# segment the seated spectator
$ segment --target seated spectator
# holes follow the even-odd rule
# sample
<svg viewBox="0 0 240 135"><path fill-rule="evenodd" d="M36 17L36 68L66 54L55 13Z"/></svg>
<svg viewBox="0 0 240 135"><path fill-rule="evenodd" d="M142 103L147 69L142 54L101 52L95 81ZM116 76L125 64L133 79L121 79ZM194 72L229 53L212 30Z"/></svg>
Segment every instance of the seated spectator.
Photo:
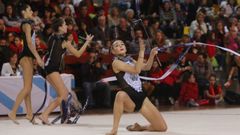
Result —
<svg viewBox="0 0 240 135"><path fill-rule="evenodd" d="M226 45L224 46L234 51L236 51L240 48L239 47L236 41L237 36L238 32L238 30L237 26L233 23L231 23L229 27L229 31L230 32L226 33L224 44Z"/></svg>
<svg viewBox="0 0 240 135"><path fill-rule="evenodd" d="M36 36L35 42L36 48L40 56L42 56L46 53L47 49L47 45L41 40L39 36Z"/></svg>
<svg viewBox="0 0 240 135"><path fill-rule="evenodd" d="M208 89L205 90L205 95L206 99L209 99L209 104L215 105L222 101L223 101L223 96L222 89L221 85L217 84L216 79L216 75L212 74L211 76L210 74L209 81Z"/></svg>
<svg viewBox="0 0 240 135"><path fill-rule="evenodd" d="M97 26L92 29L92 33L94 36L94 40L96 41L100 41L101 45L102 46L106 46L106 43L109 38L110 40L110 30L108 26L106 21L106 17L103 15L98 17L98 22Z"/></svg>
<svg viewBox="0 0 240 135"><path fill-rule="evenodd" d="M133 9L128 9L125 11L125 15L127 20L130 26L130 23L132 23L134 18L134 14L135 14Z"/></svg>
<svg viewBox="0 0 240 135"><path fill-rule="evenodd" d="M176 25L177 23L176 30L176 38L182 38L183 34L183 28L186 23L186 13L182 10L181 5L181 4L177 2L175 3L176 17L177 20Z"/></svg>
<svg viewBox="0 0 240 135"><path fill-rule="evenodd" d="M159 96L161 96L157 93L160 91L157 91L161 88L158 88L160 83L160 80L155 80L151 81L151 84L154 88L153 92L151 94L151 98L150 98L153 102L154 100L155 105L158 106L159 102ZM158 78L162 76L163 75L163 71L159 65L157 61L154 61L152 65L152 67L150 71L149 72L149 76L153 78Z"/></svg>
<svg viewBox="0 0 240 135"><path fill-rule="evenodd" d="M239 6L237 7L236 8L236 15L235 15L238 20L240 20L240 6Z"/></svg>
<svg viewBox="0 0 240 135"><path fill-rule="evenodd" d="M182 75L188 72L191 72L192 70L192 65L191 61L188 61L185 56L184 56L178 65L177 69L181 71L182 73L181 72Z"/></svg>
<svg viewBox="0 0 240 135"><path fill-rule="evenodd" d="M205 38L200 29L196 29L194 32L193 38L190 40L197 42L201 42L205 43ZM190 51L190 53L197 54L206 52L205 51L205 50L203 46L193 46Z"/></svg>
<svg viewBox="0 0 240 135"><path fill-rule="evenodd" d="M215 70L218 69L218 63L215 56L216 56L216 47L212 46L207 46L206 49L209 59L212 65ZM207 38L207 44L216 45L217 45L216 34L215 32L211 32L207 33L209 34Z"/></svg>
<svg viewBox="0 0 240 135"><path fill-rule="evenodd" d="M101 52L101 54L108 55L111 53L110 50L110 48L112 43L109 39L106 43L106 45L102 47Z"/></svg>
<svg viewBox="0 0 240 135"><path fill-rule="evenodd" d="M160 15L161 28L166 36L169 38L174 38L176 37L176 33L175 32L177 28L177 18L175 10L175 8L171 7L171 4L173 4L169 1L165 1L163 4L163 8L161 9L159 13Z"/></svg>
<svg viewBox="0 0 240 135"><path fill-rule="evenodd" d="M204 91L206 88L206 84L208 83L208 79L213 72L213 69L211 64L208 60L206 54L202 53L200 54L199 55L197 59L198 60L193 63L193 70L195 77L196 77L199 88L199 95L202 99L203 98L204 92Z"/></svg>
<svg viewBox="0 0 240 135"><path fill-rule="evenodd" d="M21 74L22 70L20 66L20 65L17 64L17 60L18 58L16 53L12 52L11 52L9 60L9 62L3 64L1 72L1 76L19 76Z"/></svg>
<svg viewBox="0 0 240 135"><path fill-rule="evenodd" d="M15 13L13 9L13 6L10 4L9 3L6 7L6 9L5 13L2 18L3 18L4 22L6 26L11 28L12 30L12 32L20 32L20 22L19 18L15 15Z"/></svg>
<svg viewBox="0 0 240 135"><path fill-rule="evenodd" d="M201 12L198 12L196 18L196 20L192 21L190 28L190 37L193 37L194 33L198 28L203 36L205 34L207 33L207 26L204 20L205 18L205 14Z"/></svg>
<svg viewBox="0 0 240 135"><path fill-rule="evenodd" d="M140 29L136 29L135 32L135 39L133 39L133 40L130 44L128 53L133 54L138 54L139 50L139 39L143 39L144 38L143 31ZM150 44L146 41L148 40L144 40L144 43L146 46L145 54L150 54L151 48Z"/></svg>
<svg viewBox="0 0 240 135"><path fill-rule="evenodd" d="M0 19L0 37L6 36L6 27L4 23L4 20L2 19Z"/></svg>
<svg viewBox="0 0 240 135"><path fill-rule="evenodd" d="M60 6L63 12L64 10L65 9L63 8L68 7L71 13L71 16L75 17L75 10L73 5L71 1L73 0L63 0L63 2L64 3L60 4Z"/></svg>
<svg viewBox="0 0 240 135"><path fill-rule="evenodd" d="M44 15L42 19L43 23L46 25L48 25L52 24L53 16L52 17L53 9L49 8L46 8L44 11Z"/></svg>
<svg viewBox="0 0 240 135"><path fill-rule="evenodd" d="M159 48L164 46L165 44L166 37L165 36L163 32L159 30L155 33L153 40L153 43L152 43L154 47L159 47Z"/></svg>
<svg viewBox="0 0 240 135"><path fill-rule="evenodd" d="M132 31L131 27L129 26L127 21L126 18L122 17L120 18L120 22L118 26L117 25L117 29L116 31L113 29L110 34L110 39L114 39L116 38L112 36L116 34L113 33L116 33L117 30L118 35L118 39L125 41L127 43L131 42L133 38L131 33ZM128 48L128 43L126 47Z"/></svg>
<svg viewBox="0 0 240 135"><path fill-rule="evenodd" d="M22 52L23 46L21 42L20 36L19 38L17 35L14 39L14 42L12 43L10 43L9 47L11 51L17 54L18 55Z"/></svg>
<svg viewBox="0 0 240 135"><path fill-rule="evenodd" d="M159 65L157 61L154 61L151 69L149 72L149 76L154 78L158 78L162 76L163 74L163 70L162 70L160 66L159 68ZM160 83L160 80L155 80L150 82L152 82L152 84L156 85Z"/></svg>
<svg viewBox="0 0 240 135"><path fill-rule="evenodd" d="M173 104L171 105L175 104L175 100L178 99L179 93L179 85L181 73L181 71L177 69L173 70L165 79L161 80L161 82L157 87L158 92L159 90L159 96L162 97L165 104ZM169 70L173 63L173 60L169 60L169 62L168 66L164 69L164 73L165 73ZM161 100L160 98L159 100Z"/></svg>
<svg viewBox="0 0 240 135"><path fill-rule="evenodd" d="M15 33L11 32L7 33L7 43L8 47L11 43L14 43L15 35L16 37Z"/></svg>
<svg viewBox="0 0 240 135"><path fill-rule="evenodd" d="M72 46L76 49L78 49L80 47L75 43L72 33L68 32L66 35L67 39L67 41L70 41ZM72 54L68 51L67 49L67 54Z"/></svg>
<svg viewBox="0 0 240 135"><path fill-rule="evenodd" d="M102 64L99 60L96 53L97 52L90 52L89 55L87 62L82 64L81 67L80 71L81 71L82 86L84 90L85 96L85 98L89 98L89 108L94 107L99 104L98 100L101 99L101 101L104 105L105 106L110 106L110 90L107 84L105 83L97 83L97 81L101 79L99 78L103 75L104 71ZM94 98L94 93L98 92L97 93L101 92L102 97L98 97Z"/></svg>
<svg viewBox="0 0 240 135"><path fill-rule="evenodd" d="M9 61L9 60L8 57L9 59L10 50L8 46L7 47L7 42L5 37L1 37L0 40L0 70L2 67L3 63L5 63Z"/></svg>
<svg viewBox="0 0 240 135"><path fill-rule="evenodd" d="M83 22L79 22L79 31L77 35L78 35L78 40L79 44L83 44L85 42L84 38L86 38L87 34L88 36L90 32L88 28L87 29L87 25Z"/></svg>
<svg viewBox="0 0 240 135"><path fill-rule="evenodd" d="M94 27L93 22L89 15L88 10L88 4L87 6L86 2L83 1L79 3L78 12L79 12L76 19L78 26L80 23L81 22L82 22L87 25L88 30L89 29L93 27Z"/></svg>
<svg viewBox="0 0 240 135"><path fill-rule="evenodd" d="M200 105L197 103L198 97L198 83L197 85L195 77L193 73L188 73L184 75L183 81L181 86L179 99L179 103L190 107L197 107Z"/></svg>
<svg viewBox="0 0 240 135"><path fill-rule="evenodd" d="M48 40L48 39L52 33L53 31L50 24L47 24L47 26L46 24L42 33L42 37L44 42L46 43Z"/></svg>
<svg viewBox="0 0 240 135"><path fill-rule="evenodd" d="M109 15L108 16L108 24L109 28L119 25L120 19L120 15L118 7L113 7L111 10Z"/></svg>
<svg viewBox="0 0 240 135"><path fill-rule="evenodd" d="M71 12L71 10L69 6L65 6L63 9L62 17L65 19L67 19L71 20L71 24L73 28L73 30L78 30L77 24L76 23L75 18Z"/></svg>
<svg viewBox="0 0 240 135"><path fill-rule="evenodd" d="M33 9L33 16L34 26L34 30L39 34L42 32L45 26L45 25L42 20L38 15L38 10L37 9Z"/></svg>
<svg viewBox="0 0 240 135"><path fill-rule="evenodd" d="M160 25L159 21L155 20L153 20L152 24L151 22L149 29L150 33L149 37L150 35L150 38L155 38L155 36L156 36L158 31L160 31ZM163 33L162 32L162 34L163 34Z"/></svg>
<svg viewBox="0 0 240 135"><path fill-rule="evenodd" d="M224 29L224 22L222 21L217 21L215 30L215 34L216 32L215 37L217 42L216 44L222 47L224 47L225 32ZM216 58L219 66L219 70L221 71L225 68L225 64L226 60L225 61L226 53L226 52L222 50L219 50L219 48L216 52Z"/></svg>
<svg viewBox="0 0 240 135"><path fill-rule="evenodd" d="M73 38L73 40L77 46L79 43L78 35L76 30L74 30L74 27L75 25L72 19L70 18L66 18L65 20L67 27L67 28L68 33L71 33Z"/></svg>
<svg viewBox="0 0 240 135"><path fill-rule="evenodd" d="M191 42L191 40L189 36L190 35L183 35L181 39L179 40L175 40L178 42L180 43L178 44L183 44ZM182 46L180 46L176 47L173 51L173 53L180 54L185 50L183 49L187 49L186 48Z"/></svg>

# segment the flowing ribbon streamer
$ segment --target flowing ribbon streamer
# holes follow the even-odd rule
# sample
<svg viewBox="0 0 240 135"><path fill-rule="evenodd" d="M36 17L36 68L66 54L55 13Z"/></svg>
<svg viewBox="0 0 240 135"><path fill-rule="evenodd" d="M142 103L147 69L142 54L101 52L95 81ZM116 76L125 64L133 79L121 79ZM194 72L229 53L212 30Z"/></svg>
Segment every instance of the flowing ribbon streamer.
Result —
<svg viewBox="0 0 240 135"><path fill-rule="evenodd" d="M153 81L159 80L163 80L164 79L174 71L177 67L179 63L184 57L190 49L191 47L190 45L179 57L175 63L160 77L158 78L154 78L141 76L140 78L144 80L148 80L152 81L155 80Z"/></svg>
<svg viewBox="0 0 240 135"><path fill-rule="evenodd" d="M146 80L151 80L149 81L154 80L154 81L157 80L161 80L165 79L168 75L172 73L173 70L177 67L179 63L182 59L187 53L191 47L192 46L196 44L196 45L209 46L215 47L223 50L227 52L229 52L235 55L240 56L240 54L230 49L216 45L212 44L208 44L199 42L193 42L191 43L181 44L170 46L166 46L159 48L158 47L158 51L162 51L169 48L180 46L188 46L188 48L181 54L176 62L165 72L162 76L158 78L154 78L150 77L140 76L141 79ZM101 79L100 81L105 82L106 82L116 81L118 79L114 76L110 77L109 77Z"/></svg>
<svg viewBox="0 0 240 135"><path fill-rule="evenodd" d="M217 45L204 43L200 42L193 42L191 43L179 44L170 46L166 46L166 45L163 47L158 48L158 51L162 51L161 52L169 48L172 48L180 46L191 46L195 44L198 45L215 47L223 50L227 52L233 53L234 54L238 56L240 56L240 54L230 49L223 47Z"/></svg>
<svg viewBox="0 0 240 135"><path fill-rule="evenodd" d="M199 42L196 42L197 45L209 46L216 47L223 50L227 52L229 52L238 56L240 56L240 54L230 49L216 45L212 44L208 44Z"/></svg>
<svg viewBox="0 0 240 135"><path fill-rule="evenodd" d="M191 47L190 45L179 57L175 63L160 77L158 78L154 78L142 76L140 76L140 79L147 80L162 80L164 79L174 71L177 67L179 63L187 53ZM104 82L116 81L117 80L115 76L111 77L110 77L102 79L101 81Z"/></svg>

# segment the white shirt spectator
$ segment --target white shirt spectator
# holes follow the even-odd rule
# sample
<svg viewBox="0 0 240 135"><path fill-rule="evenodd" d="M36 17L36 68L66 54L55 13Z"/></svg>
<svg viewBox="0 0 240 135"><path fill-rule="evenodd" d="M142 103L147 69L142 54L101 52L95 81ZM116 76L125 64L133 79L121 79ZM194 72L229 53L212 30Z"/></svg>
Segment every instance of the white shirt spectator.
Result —
<svg viewBox="0 0 240 135"><path fill-rule="evenodd" d="M72 0L73 5L77 7L82 0Z"/></svg>
<svg viewBox="0 0 240 135"><path fill-rule="evenodd" d="M1 74L1 76L19 76L21 74L22 68L21 69L20 64L16 70L15 74L14 71L11 66L9 62L6 63L4 63L2 67Z"/></svg>
<svg viewBox="0 0 240 135"><path fill-rule="evenodd" d="M72 16L75 16L75 10L73 5L72 4L68 4L64 3L60 5L60 6L62 10L67 6L71 9Z"/></svg>

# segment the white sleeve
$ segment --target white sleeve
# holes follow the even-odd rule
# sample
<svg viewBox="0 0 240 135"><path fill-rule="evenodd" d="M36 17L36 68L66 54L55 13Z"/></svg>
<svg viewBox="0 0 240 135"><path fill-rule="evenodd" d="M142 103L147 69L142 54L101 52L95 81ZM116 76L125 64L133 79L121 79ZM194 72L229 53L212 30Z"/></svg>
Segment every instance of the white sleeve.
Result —
<svg viewBox="0 0 240 135"><path fill-rule="evenodd" d="M4 75L8 74L8 68L7 63L5 63L2 65L1 76L6 76Z"/></svg>

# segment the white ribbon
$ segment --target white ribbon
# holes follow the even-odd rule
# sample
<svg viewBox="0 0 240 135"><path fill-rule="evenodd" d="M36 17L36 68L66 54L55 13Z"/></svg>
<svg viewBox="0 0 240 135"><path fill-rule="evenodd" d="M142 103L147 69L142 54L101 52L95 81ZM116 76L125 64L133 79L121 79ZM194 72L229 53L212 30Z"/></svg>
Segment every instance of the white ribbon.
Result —
<svg viewBox="0 0 240 135"><path fill-rule="evenodd" d="M141 79L144 80L154 81L161 80L165 79L167 76L171 74L174 69L179 65L175 63L162 75L162 76L158 78L154 78L150 77L140 76ZM240 56L240 54L230 49L216 45L212 44L208 44L199 42L193 42L191 43L186 43L185 46L191 46L196 44L197 45L210 46L218 48L223 50L227 52L229 52L235 55ZM110 77L109 77L101 79L100 81L105 82L117 81L116 80L118 79L114 76ZM169 47L165 47L167 48L171 47L170 45Z"/></svg>

